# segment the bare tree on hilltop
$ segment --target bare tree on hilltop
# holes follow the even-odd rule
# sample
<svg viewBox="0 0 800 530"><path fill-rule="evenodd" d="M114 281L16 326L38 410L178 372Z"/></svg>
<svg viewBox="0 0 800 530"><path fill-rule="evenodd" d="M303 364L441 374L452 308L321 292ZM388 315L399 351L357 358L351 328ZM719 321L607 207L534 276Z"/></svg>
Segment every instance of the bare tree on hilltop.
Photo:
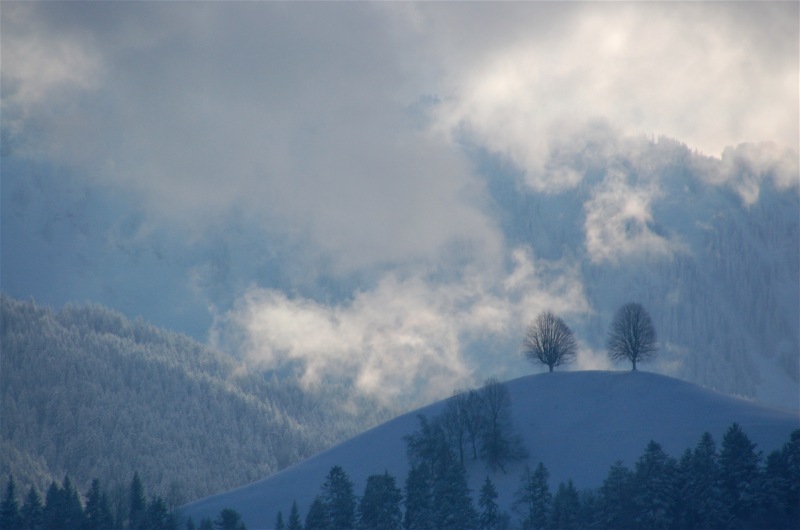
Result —
<svg viewBox="0 0 800 530"><path fill-rule="evenodd" d="M572 331L561 318L548 311L539 315L528 327L523 343L523 353L533 362L538 362L548 366L551 373L555 367L573 362L577 355L577 343Z"/></svg>
<svg viewBox="0 0 800 530"><path fill-rule="evenodd" d="M613 361L628 360L632 362L632 371L636 370L637 362L651 360L658 349L656 333L649 314L645 308L639 303L628 303L618 310L612 322L607 342L609 356Z"/></svg>

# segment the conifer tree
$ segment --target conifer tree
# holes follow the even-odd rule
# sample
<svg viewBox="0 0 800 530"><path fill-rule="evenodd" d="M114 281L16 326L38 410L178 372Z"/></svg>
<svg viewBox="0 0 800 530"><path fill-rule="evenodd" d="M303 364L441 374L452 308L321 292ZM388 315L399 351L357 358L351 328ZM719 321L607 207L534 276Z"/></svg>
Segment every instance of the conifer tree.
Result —
<svg viewBox="0 0 800 530"><path fill-rule="evenodd" d="M19 528L21 525L21 520L18 502L16 496L16 486L13 476L10 475L7 483L6 492L0 507L0 528Z"/></svg>
<svg viewBox="0 0 800 530"><path fill-rule="evenodd" d="M526 465L519 489L516 492L513 507L522 517L522 527L526 530L537 530L545 528L548 522L552 498L548 483L549 473L544 464L540 462L533 474Z"/></svg>
<svg viewBox="0 0 800 530"><path fill-rule="evenodd" d="M674 518L675 494L674 489L675 467L674 460L667 455L658 443L651 440L648 444L644 453L636 462L634 478L634 502L636 506L637 516L636 520L638 525L645 528L667 528L671 526Z"/></svg>
<svg viewBox="0 0 800 530"><path fill-rule="evenodd" d="M573 484L572 480L569 480L567 484L560 483L553 499L549 528L560 530L573 530L581 528L580 517L580 501L578 493Z"/></svg>
<svg viewBox="0 0 800 530"><path fill-rule="evenodd" d="M496 502L498 495L497 491L491 479L487 476L481 488L478 505L480 509L479 520L479 524L478 528L481 530L495 530L499 528L501 521L501 515L499 507Z"/></svg>
<svg viewBox="0 0 800 530"><path fill-rule="evenodd" d="M373 475L368 477L363 496L360 501L358 510L359 518L359 527L366 530L398 530L402 528L402 513L400 509L400 504L402 500L402 494L397 485L394 477L386 472L382 475Z"/></svg>
<svg viewBox="0 0 800 530"><path fill-rule="evenodd" d="M93 479L90 489L86 496L86 502L85 513L87 521L87 530L105 530L113 527L113 518L106 494L100 490L100 484L98 479Z"/></svg>
<svg viewBox="0 0 800 530"><path fill-rule="evenodd" d="M616 461L610 469L600 489L600 497L598 503L598 521L600 526L604 528L631 528L635 526L634 513L635 508L633 500L634 494L634 480L633 473L623 465L621 461Z"/></svg>
<svg viewBox="0 0 800 530"><path fill-rule="evenodd" d="M755 451L756 444L752 443L738 424L734 422L724 435L719 456L721 493L726 512L729 516L726 526L733 527L743 525L756 507L755 498L761 455Z"/></svg>
<svg viewBox="0 0 800 530"><path fill-rule="evenodd" d="M466 528L474 528L477 523L477 515L473 506L467 481L466 471L447 446L447 450L439 462L440 467L437 471L433 486L433 508L432 512L434 527L441 530L458 530Z"/></svg>
<svg viewBox="0 0 800 530"><path fill-rule="evenodd" d="M202 518L200 522L199 529L200 530L214 530L214 525L213 521L209 518Z"/></svg>
<svg viewBox="0 0 800 530"><path fill-rule="evenodd" d="M790 437L790 441L785 444L782 450L782 457L785 467L785 477L787 485L785 496L785 501L787 508L787 520L796 527L800 528L800 429L793 432Z"/></svg>
<svg viewBox="0 0 800 530"><path fill-rule="evenodd" d="M328 512L324 502L321 497L317 496L312 502L306 517L305 524L305 530L327 530L332 527Z"/></svg>
<svg viewBox="0 0 800 530"><path fill-rule="evenodd" d="M349 530L355 527L356 500L353 483L341 466L336 465L331 468L322 487L322 501L327 511L327 515L331 530Z"/></svg>
<svg viewBox="0 0 800 530"><path fill-rule="evenodd" d="M303 526L301 520L299 510L296 501L293 501L290 511L287 523L287 530L303 530Z"/></svg>
<svg viewBox="0 0 800 530"><path fill-rule="evenodd" d="M405 487L405 506L404 527L408 530L425 530L433 527L432 504L432 476L429 467L420 463L412 466L407 477Z"/></svg>
<svg viewBox="0 0 800 530"><path fill-rule="evenodd" d="M240 514L236 511L230 508L224 508L218 515L215 521L215 526L217 530L246 530L246 526L242 520Z"/></svg>
<svg viewBox="0 0 800 530"><path fill-rule="evenodd" d="M142 482L138 472L135 472L134 476L131 482L129 498L129 525L132 530L146 530L147 503Z"/></svg>
<svg viewBox="0 0 800 530"><path fill-rule="evenodd" d="M85 525L85 516L79 495L72 483L68 475L64 479L61 490L63 507L63 519L65 528L83 528Z"/></svg>
<svg viewBox="0 0 800 530"><path fill-rule="evenodd" d="M710 433L706 432L702 436L692 452L688 448L679 466L678 500L677 526L689 529L707 529L722 528L724 517L719 484L719 472L718 459L715 443Z"/></svg>
<svg viewBox="0 0 800 530"><path fill-rule="evenodd" d="M35 487L31 486L29 490L24 503L20 511L22 527L26 530L40 530L43 526L43 507L41 498Z"/></svg>
<svg viewBox="0 0 800 530"><path fill-rule="evenodd" d="M282 512L278 511L276 518L274 528L275 526L275 530L286 530L285 528L285 524L283 518Z"/></svg>
<svg viewBox="0 0 800 530"><path fill-rule="evenodd" d="M65 518L64 513L64 506L63 497L60 486L54 481L52 481L46 492L45 499L45 504L43 508L43 526L46 528L59 528L63 527Z"/></svg>

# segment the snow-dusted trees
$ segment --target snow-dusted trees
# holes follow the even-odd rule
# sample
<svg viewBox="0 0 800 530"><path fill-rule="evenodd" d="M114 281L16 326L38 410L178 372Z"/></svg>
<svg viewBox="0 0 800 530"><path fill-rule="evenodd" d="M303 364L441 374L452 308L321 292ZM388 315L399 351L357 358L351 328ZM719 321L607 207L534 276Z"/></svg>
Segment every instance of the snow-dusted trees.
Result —
<svg viewBox="0 0 800 530"><path fill-rule="evenodd" d="M551 373L555 367L572 362L577 357L577 344L572 331L562 319L548 311L540 314L528 327L522 345L523 353L533 362L537 362L548 366Z"/></svg>
<svg viewBox="0 0 800 530"><path fill-rule="evenodd" d="M654 356L658 348L656 332L648 312L640 303L628 303L620 308L616 313L611 325L607 342L609 357L614 361L627 360L632 362L632 370L636 370L637 362L649 360Z"/></svg>

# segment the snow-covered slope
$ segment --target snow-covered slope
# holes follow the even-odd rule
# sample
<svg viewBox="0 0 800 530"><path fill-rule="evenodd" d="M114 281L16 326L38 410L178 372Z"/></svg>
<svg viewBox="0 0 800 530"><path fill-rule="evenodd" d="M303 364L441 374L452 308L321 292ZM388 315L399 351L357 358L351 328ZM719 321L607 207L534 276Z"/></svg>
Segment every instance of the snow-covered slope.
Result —
<svg viewBox="0 0 800 530"><path fill-rule="evenodd" d="M500 505L508 510L525 464L534 468L541 460L551 472L551 486L571 478L579 489L598 486L616 459L631 467L652 438L676 458L685 448L694 446L705 431L710 432L719 444L726 429L734 422L739 423L751 439L765 452L781 447L794 429L800 428L800 417L797 412L766 407L708 390L686 382L653 373L585 371L542 374L524 377L508 382L516 428L521 432L530 454L527 460L509 467L506 472L489 473L482 462L471 462L468 466L473 496L488 473L497 486ZM331 467L340 464L355 483L356 493L362 494L367 476L388 471L403 485L408 469L403 436L418 429L417 414L432 416L442 411L442 401L390 421L314 457L267 478L236 490L199 500L184 507L184 514L197 521L203 517L214 517L225 507L236 509L250 528L269 528L279 510L286 515L294 499L304 514Z"/></svg>

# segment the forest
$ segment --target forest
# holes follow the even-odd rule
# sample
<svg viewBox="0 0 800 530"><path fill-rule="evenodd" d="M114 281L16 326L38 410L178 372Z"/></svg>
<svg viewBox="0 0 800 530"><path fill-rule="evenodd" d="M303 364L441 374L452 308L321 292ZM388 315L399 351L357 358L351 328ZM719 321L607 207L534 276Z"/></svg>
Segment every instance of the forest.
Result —
<svg viewBox="0 0 800 530"><path fill-rule="evenodd" d="M122 496L135 471L170 507L257 480L352 436L390 417L390 412L362 405L343 384L325 383L315 390L305 390L291 374L243 372L234 357L217 352L183 335L157 328L140 319L133 320L99 305L69 305L58 311L0 294L2 365L0 373L0 476L14 475L21 491L34 486L41 492L68 474L74 486L84 492L96 478L114 495ZM335 405L348 402L350 409Z"/></svg>
<svg viewBox="0 0 800 530"><path fill-rule="evenodd" d="M562 482L552 492L546 465L540 462L533 470L526 466L515 495L512 514L504 511L496 504L497 492L488 475L476 496L468 488L465 469L458 456L458 447L438 418L430 421L420 417L420 430L406 438L411 469L401 490L396 478L386 473L369 476L362 497L356 497L345 470L338 466L332 468L304 520L294 503L286 520L280 511L272 527L281 530L374 529L453 529L507 530L617 528L667 529L796 528L800 525L800 430L794 431L782 449L770 452L765 459L738 424L733 423L724 435L719 449L710 433L704 433L695 446L686 449L678 460L667 454L658 442L651 440L630 470L620 462L614 462L600 488L579 490L572 481ZM491 443L488 431L482 437L482 444Z"/></svg>

